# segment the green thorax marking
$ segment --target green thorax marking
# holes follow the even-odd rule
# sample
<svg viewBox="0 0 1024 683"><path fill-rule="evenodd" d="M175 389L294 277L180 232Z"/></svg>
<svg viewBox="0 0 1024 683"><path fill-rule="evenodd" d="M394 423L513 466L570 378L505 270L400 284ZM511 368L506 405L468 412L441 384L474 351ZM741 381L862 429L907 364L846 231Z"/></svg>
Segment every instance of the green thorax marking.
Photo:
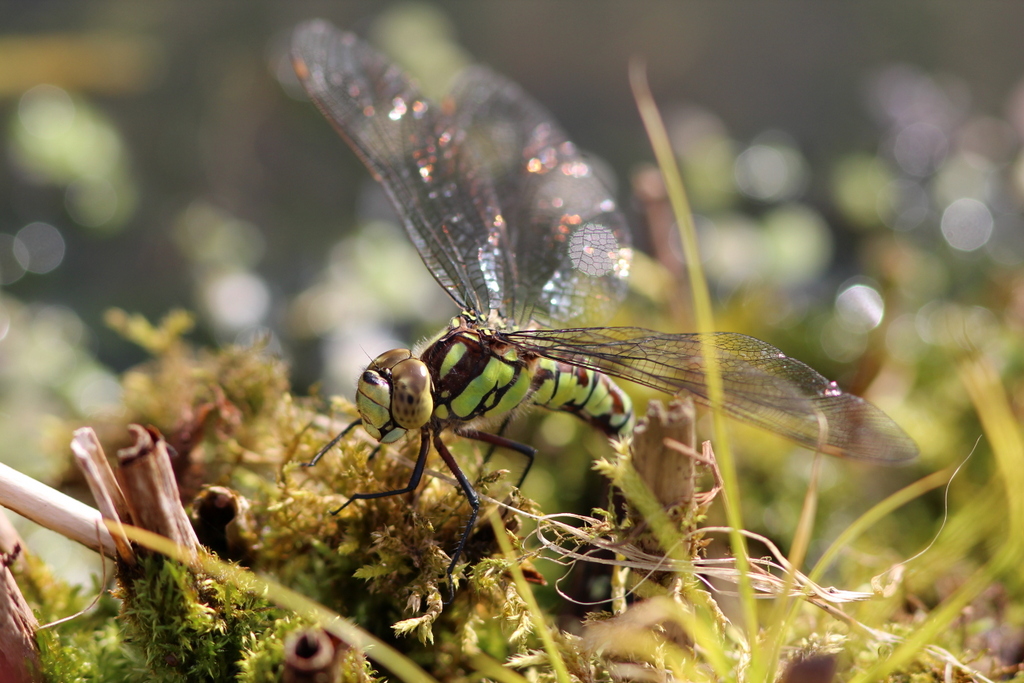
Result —
<svg viewBox="0 0 1024 683"><path fill-rule="evenodd" d="M469 327L464 320L456 318L450 328L422 352L421 358L433 372L435 406L434 417L443 421L463 422L482 417L499 416L508 412L524 401L530 392L533 374L530 361L520 357L513 345L501 341L486 331Z"/></svg>

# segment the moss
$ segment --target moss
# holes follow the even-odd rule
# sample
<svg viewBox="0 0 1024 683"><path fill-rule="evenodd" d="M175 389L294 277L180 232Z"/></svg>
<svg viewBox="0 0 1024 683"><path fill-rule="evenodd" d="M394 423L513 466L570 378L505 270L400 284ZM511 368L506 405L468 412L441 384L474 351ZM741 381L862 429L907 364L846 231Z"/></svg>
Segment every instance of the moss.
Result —
<svg viewBox="0 0 1024 683"><path fill-rule="evenodd" d="M109 595L98 582L88 591L60 580L36 557L28 556L22 570L15 572L18 584L42 625L48 625L37 633L41 665L46 680L65 682L87 681L96 683L134 681L145 681L149 670L125 647L116 618L121 604Z"/></svg>
<svg viewBox="0 0 1024 683"><path fill-rule="evenodd" d="M125 639L137 651L157 680L224 681L238 675L243 655L253 649L263 633L282 614L265 600L238 587L195 574L185 566L159 556L143 557L138 567L130 570L131 577L121 582L122 619Z"/></svg>
<svg viewBox="0 0 1024 683"><path fill-rule="evenodd" d="M238 681L246 683L276 683L281 680L284 667L283 662L285 641L287 636L303 626L291 615L285 615L267 628L260 638L256 640L239 667Z"/></svg>
<svg viewBox="0 0 1024 683"><path fill-rule="evenodd" d="M74 629L62 628L58 631L48 630L41 631L37 637L46 680L64 683L141 683L151 679L152 672L131 648L125 646L118 624L111 618L93 631L78 623Z"/></svg>

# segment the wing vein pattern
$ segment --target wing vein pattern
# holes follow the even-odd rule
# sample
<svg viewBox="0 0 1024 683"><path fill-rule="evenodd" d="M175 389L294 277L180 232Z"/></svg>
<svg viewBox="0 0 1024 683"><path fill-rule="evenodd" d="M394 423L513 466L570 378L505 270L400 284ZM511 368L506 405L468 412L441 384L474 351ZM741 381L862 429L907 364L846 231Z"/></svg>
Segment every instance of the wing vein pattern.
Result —
<svg viewBox="0 0 1024 683"><path fill-rule="evenodd" d="M667 334L635 327L516 331L505 335L520 348L548 358L591 369L671 394L686 391L708 406L710 402L707 386L705 353L715 352L725 393L723 409L732 416L787 437L807 447L838 456L889 462L908 460L917 454L916 444L884 412L859 397L846 392L807 365L763 341L742 334L719 332L704 334Z"/></svg>
<svg viewBox="0 0 1024 683"><path fill-rule="evenodd" d="M396 205L408 235L434 277L464 309L488 317L492 312L514 324L538 323L548 325L605 317L622 301L632 255L627 227L612 195L546 111L509 80L483 67L469 67L458 76L450 94L440 105L426 98L400 69L351 34L339 33L324 21L312 21L297 28L292 52L297 72L312 100L353 148Z"/></svg>

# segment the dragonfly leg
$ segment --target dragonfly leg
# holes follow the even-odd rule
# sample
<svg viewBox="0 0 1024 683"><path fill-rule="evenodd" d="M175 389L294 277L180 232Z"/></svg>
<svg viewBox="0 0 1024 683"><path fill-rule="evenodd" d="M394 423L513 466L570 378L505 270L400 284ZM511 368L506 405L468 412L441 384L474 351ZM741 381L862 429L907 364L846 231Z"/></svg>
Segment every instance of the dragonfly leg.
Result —
<svg viewBox="0 0 1024 683"><path fill-rule="evenodd" d="M439 434L434 433L434 447L459 483L471 506L471 512L467 521L465 529L454 552L446 573L449 587L449 594L446 603L450 603L454 598L455 592L453 574L470 534L475 526L480 507L479 496L456 461L440 438Z"/></svg>
<svg viewBox="0 0 1024 683"><path fill-rule="evenodd" d="M358 500L367 500L387 497L404 494L415 490L420 483L429 451L430 444L429 431L425 429L421 433L421 443L419 453L409 483L404 487L392 490L372 493L360 493L352 495L346 503L330 513L335 515L339 513L349 505Z"/></svg>
<svg viewBox="0 0 1024 683"><path fill-rule="evenodd" d="M358 425L362 424L362 420L356 420L343 430L329 442L319 450L309 462L300 464L305 467L314 467L324 455L328 452L343 438L353 429Z"/></svg>
<svg viewBox="0 0 1024 683"><path fill-rule="evenodd" d="M537 449L525 444L520 443L499 435L470 429L465 429L458 432L461 436L489 444L493 447L498 447L510 449L524 456L527 460L527 465L520 476L516 486L520 487L528 474L534 462Z"/></svg>
<svg viewBox="0 0 1024 683"><path fill-rule="evenodd" d="M511 421L512 416L508 415L503 420L499 428L495 433L498 436L503 436L507 428ZM483 459L485 465L489 463L494 454L496 447L493 443L488 450Z"/></svg>

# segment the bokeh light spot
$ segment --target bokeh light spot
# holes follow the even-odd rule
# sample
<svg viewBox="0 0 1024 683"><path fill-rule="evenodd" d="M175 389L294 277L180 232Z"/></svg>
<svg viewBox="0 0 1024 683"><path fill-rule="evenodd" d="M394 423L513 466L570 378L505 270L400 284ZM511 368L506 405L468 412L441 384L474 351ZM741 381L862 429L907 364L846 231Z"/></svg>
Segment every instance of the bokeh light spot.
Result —
<svg viewBox="0 0 1024 683"><path fill-rule="evenodd" d="M76 111L75 105L69 94L61 88L52 85L42 84L32 88L23 94L18 104L18 120L27 132L41 138L55 138L67 132L74 122Z"/></svg>
<svg viewBox="0 0 1024 683"><path fill-rule="evenodd" d="M71 390L71 395L78 411L82 416L91 417L115 414L123 410L121 403L122 391L121 386L116 377L107 371L98 369L93 369L82 373L75 380Z"/></svg>
<svg viewBox="0 0 1024 683"><path fill-rule="evenodd" d="M905 64L894 64L884 68L874 79L870 87L870 103L880 121L898 130L916 123L925 123L946 129L962 116L969 103L969 94L962 82L947 77L939 82L916 66Z"/></svg>
<svg viewBox="0 0 1024 683"><path fill-rule="evenodd" d="M973 351L993 343L998 343L1000 323L996 317L989 309L979 306L966 307L955 303L937 300L928 303L919 310L915 318L916 328L922 339L931 344Z"/></svg>
<svg viewBox="0 0 1024 683"><path fill-rule="evenodd" d="M219 208L202 201L195 201L182 213L174 225L174 239L185 256L199 265L215 267L246 268L254 266L262 259L265 248L265 241L258 227L235 217Z"/></svg>
<svg viewBox="0 0 1024 683"><path fill-rule="evenodd" d="M838 316L829 320L822 328L821 337L822 348L829 357L839 362L849 362L855 360L863 354L867 347L867 335L863 333L853 332L847 326L840 322Z"/></svg>
<svg viewBox="0 0 1024 683"><path fill-rule="evenodd" d="M544 416L540 426L540 432L544 440L554 448L565 448L576 438L578 431L578 421L574 419L567 413L553 412Z"/></svg>
<svg viewBox="0 0 1024 683"><path fill-rule="evenodd" d="M963 126L956 136L956 146L961 153L973 157L983 159L990 163L1002 166L1009 163L1018 145L1016 133L1010 124L1002 120L987 116L975 116Z"/></svg>
<svg viewBox="0 0 1024 683"><path fill-rule="evenodd" d="M8 309L4 305L0 304L0 341L3 341L7 336L11 328L11 315Z"/></svg>
<svg viewBox="0 0 1024 683"><path fill-rule="evenodd" d="M119 205L119 199L117 191L112 183L104 178L86 176L71 182L68 186L65 196L65 205L68 212L75 221L83 226L93 228L105 225L116 216Z"/></svg>
<svg viewBox="0 0 1024 683"><path fill-rule="evenodd" d="M763 232L748 218L740 214L730 214L707 223L714 228L707 229L703 238L702 256L706 255L706 268L709 276L720 285L729 288L734 288L762 274L768 261Z"/></svg>
<svg viewBox="0 0 1024 683"><path fill-rule="evenodd" d="M212 277L206 284L203 290L203 298L207 309L215 325L220 328L235 331L258 324L263 320L269 310L271 298L267 285L261 278L251 272L229 272Z"/></svg>
<svg viewBox="0 0 1024 683"><path fill-rule="evenodd" d="M907 179L897 179L889 183L878 198L877 210L885 224L898 231L910 231L923 223L931 211L931 202L927 191L917 182Z"/></svg>
<svg viewBox="0 0 1024 683"><path fill-rule="evenodd" d="M23 180L34 185L52 185L65 188L65 206L74 221L86 227L112 230L122 228L135 209L137 194L134 177L130 169L125 140L112 120L85 100L53 86L37 86L24 94L19 104L18 114L10 131L9 150L14 169L19 172Z"/></svg>
<svg viewBox="0 0 1024 683"><path fill-rule="evenodd" d="M893 143L893 155L899 167L911 176L925 177L941 164L948 150L948 141L945 133L938 127L928 123L919 122L909 125L898 132Z"/></svg>
<svg viewBox="0 0 1024 683"><path fill-rule="evenodd" d="M958 154L949 157L936 174L933 181L933 194L937 205L946 206L960 198L967 197L983 202L989 200L993 195L993 183L994 177L992 164L983 158L975 155Z"/></svg>
<svg viewBox="0 0 1024 683"><path fill-rule="evenodd" d="M730 139L722 121L711 112L697 107L684 107L668 114L668 124L673 148L680 158L686 189L696 210L725 210L735 201L737 190L734 178L734 170L736 158L735 143Z"/></svg>
<svg viewBox="0 0 1024 683"><path fill-rule="evenodd" d="M884 302L879 292L873 286L862 283L858 283L842 288L836 298L836 320L845 328L852 332L865 333L877 327L881 322L884 316Z"/></svg>
<svg viewBox="0 0 1024 683"><path fill-rule="evenodd" d="M985 204L975 199L965 197L957 200L950 204L943 213L941 221L941 231L948 244L958 250L968 252L974 251L985 245L992 236L994 224L993 216Z"/></svg>
<svg viewBox="0 0 1024 683"><path fill-rule="evenodd" d="M885 334L885 344L890 355L899 360L908 363L914 363L919 360L924 344L918 331L916 318L915 314L903 314L888 324Z"/></svg>
<svg viewBox="0 0 1024 683"><path fill-rule="evenodd" d="M882 217L878 209L879 199L886 191L892 180L892 173L884 162L877 157L864 154L852 154L841 159L834 169L831 180L832 192L838 206L848 220L858 227L868 228L877 227Z"/></svg>
<svg viewBox="0 0 1024 683"><path fill-rule="evenodd" d="M15 250L14 255L24 270L38 274L45 274L57 268L62 261L65 253L65 242L59 230L53 226L42 222L33 222L19 230L15 238Z"/></svg>
<svg viewBox="0 0 1024 683"><path fill-rule="evenodd" d="M802 191L806 181L806 169L804 160L798 151L788 143L773 141L767 142L754 143L740 154L735 161L734 175L737 186L742 193L750 197L764 201L779 201L794 198ZM772 139L777 136L764 136Z"/></svg>
<svg viewBox="0 0 1024 683"><path fill-rule="evenodd" d="M375 20L371 33L373 42L382 47L398 64L411 72L426 95L437 100L444 95L453 75L472 61L469 56L454 39L455 29L450 19L438 9L424 3L398 3L383 13Z"/></svg>
<svg viewBox="0 0 1024 683"><path fill-rule="evenodd" d="M770 260L768 273L772 280L785 286L796 286L812 281L824 272L832 258L833 248L830 230L824 218L816 210L801 204L787 204L770 212L764 216L764 237Z"/></svg>
<svg viewBox="0 0 1024 683"><path fill-rule="evenodd" d="M997 263L1008 266L1016 266L1024 262L1024 217L1017 213L1006 213L996 217L992 237L986 245L986 253Z"/></svg>

